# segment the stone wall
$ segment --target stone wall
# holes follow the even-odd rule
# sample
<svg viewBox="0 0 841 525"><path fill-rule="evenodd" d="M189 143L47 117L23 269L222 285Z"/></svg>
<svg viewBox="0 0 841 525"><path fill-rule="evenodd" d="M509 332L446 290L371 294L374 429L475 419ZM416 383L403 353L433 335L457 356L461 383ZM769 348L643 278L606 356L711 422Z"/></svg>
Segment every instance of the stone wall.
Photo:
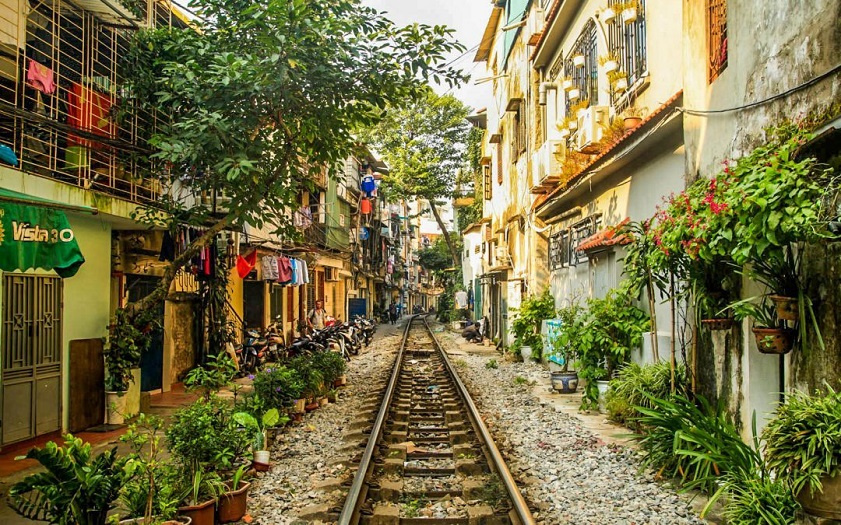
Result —
<svg viewBox="0 0 841 525"><path fill-rule="evenodd" d="M180 294L166 301L166 311L167 329L165 333L167 347L171 349L169 361L170 365L169 377L165 373L164 380L165 384L168 378L171 383L182 381L184 376L196 363L197 347L197 339L195 331L195 313L196 305L194 295Z"/></svg>

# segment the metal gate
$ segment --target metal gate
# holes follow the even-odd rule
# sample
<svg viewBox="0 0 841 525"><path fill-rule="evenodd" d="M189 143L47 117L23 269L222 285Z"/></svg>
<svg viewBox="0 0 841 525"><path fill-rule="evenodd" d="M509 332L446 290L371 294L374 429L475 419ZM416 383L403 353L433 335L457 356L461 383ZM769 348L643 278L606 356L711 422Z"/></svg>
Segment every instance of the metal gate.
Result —
<svg viewBox="0 0 841 525"><path fill-rule="evenodd" d="M2 437L0 441L3 445L59 430L61 425L62 292L62 281L60 277L28 274L5 274L3 280L2 373Z"/></svg>

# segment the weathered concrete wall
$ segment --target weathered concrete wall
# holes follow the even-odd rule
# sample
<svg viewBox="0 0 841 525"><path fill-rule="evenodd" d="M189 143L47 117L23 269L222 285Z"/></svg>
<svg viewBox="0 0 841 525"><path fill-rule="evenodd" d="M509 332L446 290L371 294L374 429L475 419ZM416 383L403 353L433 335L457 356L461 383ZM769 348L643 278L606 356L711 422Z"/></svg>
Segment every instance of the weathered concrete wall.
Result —
<svg viewBox="0 0 841 525"><path fill-rule="evenodd" d="M790 357L791 373L787 380L788 386L809 392L825 388L825 382L837 390L841 389L841 337L838 330L841 325L841 243L830 243L824 246L816 246L808 249L804 256L804 281L807 285L807 294L813 298L815 313L818 318L822 336L826 349L822 350L815 334L811 329L808 340L799 351L792 353Z"/></svg>
<svg viewBox="0 0 841 525"><path fill-rule="evenodd" d="M777 95L802 84L836 66L841 49L841 3L836 0L817 0L806 2L740 0L728 2L728 65L714 82L708 82L706 34L707 15L703 2L685 3L684 28L689 38L684 40L684 106L691 110L712 110L739 107ZM716 399L723 399L739 423L746 438L750 438L750 422L755 412L759 429L763 427L782 389L814 390L824 379L839 387L838 371L841 366L841 343L835 335L838 303L841 299L836 246L815 247L807 253L804 276L811 296L819 300L816 305L827 348L821 351L812 335L803 348L781 359L758 353L748 320L738 328L739 336L715 337L702 333L699 343L699 391ZM835 75L799 92L757 107L703 116L686 114L684 124L686 151L686 173L689 180L713 176L720 171L724 160L739 157L766 141L765 129L785 121L823 113L841 98L841 78ZM753 284L746 282L745 297L761 291Z"/></svg>
<svg viewBox="0 0 841 525"><path fill-rule="evenodd" d="M177 294L166 301L165 311L164 344L164 390L168 390L171 383L180 382L184 376L196 363L196 340L194 327L195 305L194 297L186 294Z"/></svg>

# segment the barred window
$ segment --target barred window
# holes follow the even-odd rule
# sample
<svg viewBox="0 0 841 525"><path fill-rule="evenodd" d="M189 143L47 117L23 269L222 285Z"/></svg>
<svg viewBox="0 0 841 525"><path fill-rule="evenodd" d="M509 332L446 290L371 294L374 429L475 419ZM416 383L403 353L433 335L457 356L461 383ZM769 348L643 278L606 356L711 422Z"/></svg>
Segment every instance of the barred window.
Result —
<svg viewBox="0 0 841 525"><path fill-rule="evenodd" d="M588 260L587 253L576 250L581 241L594 234L600 226L601 220L600 215L593 215L574 224L568 228L560 231L551 236L549 242L549 266L552 271L568 266L575 266Z"/></svg>
<svg viewBox="0 0 841 525"><path fill-rule="evenodd" d="M596 25L594 21L590 19L583 29L565 60L564 67L564 76L572 79L572 89L577 89L580 97L576 100L570 100L570 90L566 94L566 116L570 115L572 106L582 102L588 101L592 105L598 104L598 70ZM576 57L583 57L583 65L575 65Z"/></svg>
<svg viewBox="0 0 841 525"><path fill-rule="evenodd" d="M483 174L483 180L484 200L492 200L492 188L493 188L491 172L491 166L489 162L482 166Z"/></svg>
<svg viewBox="0 0 841 525"><path fill-rule="evenodd" d="M727 38L727 4L726 0L707 0L708 24L708 59L709 63L708 74L710 83L716 79L726 67L728 59Z"/></svg>
<svg viewBox="0 0 841 525"><path fill-rule="evenodd" d="M645 0L638 0L637 17L635 21L627 24L622 21L618 12L615 21L607 25L607 30L608 47L610 56L618 61L619 71L627 75L628 87L634 84L645 72L647 67L646 44ZM615 103L622 93L615 93L611 87L611 102ZM621 3L620 0L609 0L609 6L614 7Z"/></svg>
<svg viewBox="0 0 841 525"><path fill-rule="evenodd" d="M513 116L512 145L511 163L516 163L520 154L524 152L526 148L527 135L525 114L523 104L520 104Z"/></svg>

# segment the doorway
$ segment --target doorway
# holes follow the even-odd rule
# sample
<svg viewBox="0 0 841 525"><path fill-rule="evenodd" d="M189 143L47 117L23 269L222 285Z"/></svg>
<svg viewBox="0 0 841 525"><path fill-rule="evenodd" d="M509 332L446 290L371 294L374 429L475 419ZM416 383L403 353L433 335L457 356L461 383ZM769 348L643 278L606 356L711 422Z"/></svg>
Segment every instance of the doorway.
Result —
<svg viewBox="0 0 841 525"><path fill-rule="evenodd" d="M30 274L5 274L3 278L2 375L2 434L0 446L60 430L61 422L62 311L63 285L61 278L54 276Z"/></svg>
<svg viewBox="0 0 841 525"><path fill-rule="evenodd" d="M164 347L163 340L164 302L160 302L156 307L156 327L150 335L151 340L149 346L141 355L141 374L140 389L145 392L162 389L163 383L163 361ZM150 294L156 289L160 281L159 277L129 274L126 278L126 283L128 302L138 301Z"/></svg>

